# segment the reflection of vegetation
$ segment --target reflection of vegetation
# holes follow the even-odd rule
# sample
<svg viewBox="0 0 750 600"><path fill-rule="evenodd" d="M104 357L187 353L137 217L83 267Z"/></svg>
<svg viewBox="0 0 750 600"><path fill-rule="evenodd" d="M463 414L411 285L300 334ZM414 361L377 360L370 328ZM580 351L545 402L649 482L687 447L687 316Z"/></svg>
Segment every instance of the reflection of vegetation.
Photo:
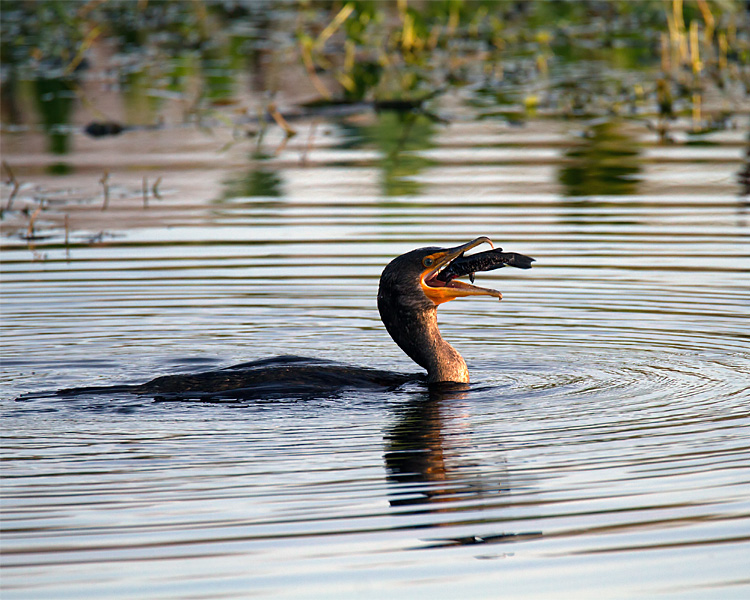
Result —
<svg viewBox="0 0 750 600"><path fill-rule="evenodd" d="M259 5L209 0L36 0L3 0L1 58L4 66L41 71L52 69L72 71L76 66L85 65L88 49L106 38L125 55L156 67L191 52L200 55L208 100L225 100L233 89L224 70L236 72L268 48L268 42L297 53L297 60L306 68L311 81L324 97L350 99L417 99L433 94L437 90L484 78L489 83L507 83L516 71L528 76L517 91L520 103L534 101L536 82L555 87L559 70L566 64L582 60L602 61L602 69L640 69L660 62L671 86L694 110L705 81L714 80L724 86L735 81L749 87L750 40L746 32L747 17L739 0L708 1L614 0L607 2L572 0L521 2L506 0L442 0L430 2L355 0L340 2L275 2ZM652 85L646 92L656 94Z"/></svg>
<svg viewBox="0 0 750 600"><path fill-rule="evenodd" d="M442 0L427 2L361 0L249 3L208 0L3 0L0 39L0 59L3 65L3 99L13 92L14 81L62 78L90 67L91 49L98 46L117 56L108 66L126 91L133 85L153 97L179 99L187 116L198 122L205 112L236 101L237 78L251 70L253 90L274 92L284 84L274 68L280 64L304 67L309 81L326 101L401 101L413 103L468 84L483 91L487 115L562 114L572 117L609 114L660 117L662 129L672 116L691 115L696 132L708 127L703 104L708 87L720 93L730 113L750 90L750 40L747 11L740 0L645 0L640 2L579 0L523 2L507 0ZM596 69L579 70L580 61L595 61Z"/></svg>
<svg viewBox="0 0 750 600"><path fill-rule="evenodd" d="M564 188L565 194L569 196L611 195L635 194L638 183L637 175L640 171L639 149L633 139L625 135L616 122L607 121L591 127L587 136L565 153L568 161L560 170L559 179Z"/></svg>
<svg viewBox="0 0 750 600"><path fill-rule="evenodd" d="M81 54L86 37L84 28L75 3L58 0L41 0L34 2L28 2L21 0L3 0L0 41L0 61L5 66L20 66L47 75L56 70L67 69Z"/></svg>
<svg viewBox="0 0 750 600"><path fill-rule="evenodd" d="M68 129L73 103L72 93L66 81L61 78L38 78L35 83L35 98L45 132L48 138L49 152L53 154L63 155L68 153L69 133ZM49 170L52 174L63 175L70 171L70 167L67 163L59 162L50 166Z"/></svg>
<svg viewBox="0 0 750 600"><path fill-rule="evenodd" d="M151 124L155 122L158 109L161 103L160 99L149 94L149 89L151 82L151 73L147 69L134 71L125 75L123 95L128 124Z"/></svg>
<svg viewBox="0 0 750 600"><path fill-rule="evenodd" d="M410 179L432 163L429 159L419 156L416 151L431 148L434 131L433 121L426 115L416 112L404 112L385 110L377 113L377 120L371 125L359 128L357 137L362 143L376 146L382 156L380 163L382 174L382 193L386 196L418 195L421 190L420 182Z"/></svg>
<svg viewBox="0 0 750 600"><path fill-rule="evenodd" d="M35 84L35 97L44 129L49 138L49 151L54 154L66 154L68 150L68 132L63 128L69 124L72 106L71 90L61 78L38 78Z"/></svg>
<svg viewBox="0 0 750 600"><path fill-rule="evenodd" d="M413 4L404 0L393 4L354 0L339 5L325 18L320 4L309 4L298 20L297 36L301 58L315 87L326 98L415 99L450 86L481 82L522 107L554 109L568 114L624 112L624 108L636 111L645 98L654 103L657 93L653 67L661 65L664 79L698 126L702 88L713 80L723 89L738 85L750 88L750 39L739 31L748 21L741 2L625 1L595 2L591 1L521 2L493 0L450 0ZM586 89L590 76L583 78L567 66L583 60L598 61L596 78L608 83L599 89ZM622 78L624 69L642 71L642 79L635 84Z"/></svg>
<svg viewBox="0 0 750 600"><path fill-rule="evenodd" d="M377 124L369 130L369 135L382 151L383 194L387 196L416 195L420 192L420 184L409 177L417 174L431 163L413 152L431 147L431 139L434 132L433 123L423 115L415 113L400 113L392 111L379 112Z"/></svg>
<svg viewBox="0 0 750 600"><path fill-rule="evenodd" d="M204 94L207 100L212 104L221 104L227 101L233 97L236 72L232 72L229 57L223 56L218 51L212 51L203 57L202 70L204 76L205 88Z"/></svg>
<svg viewBox="0 0 750 600"><path fill-rule="evenodd" d="M253 166L243 177L232 179L225 182L222 194L223 198L252 197L261 197L274 198L282 196L282 187L283 181L277 172L261 166L256 159L259 157L252 157L251 160Z"/></svg>

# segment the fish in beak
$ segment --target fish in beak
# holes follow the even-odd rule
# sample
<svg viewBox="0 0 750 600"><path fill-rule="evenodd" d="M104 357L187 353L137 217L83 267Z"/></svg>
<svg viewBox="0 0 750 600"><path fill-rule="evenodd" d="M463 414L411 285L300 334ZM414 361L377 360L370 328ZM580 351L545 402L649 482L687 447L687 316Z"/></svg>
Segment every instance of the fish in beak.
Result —
<svg viewBox="0 0 750 600"><path fill-rule="evenodd" d="M472 296L491 296L502 300L502 294L497 290L475 286L459 280L458 277L468 275L473 284L475 272L493 270L508 265L524 269L530 268L534 259L521 254L504 252L500 248L495 249L489 237L482 236L460 246L438 250L425 257L422 262L424 268L420 281L424 294L436 305L461 297ZM490 244L492 250L468 256L463 255L468 251L484 243Z"/></svg>

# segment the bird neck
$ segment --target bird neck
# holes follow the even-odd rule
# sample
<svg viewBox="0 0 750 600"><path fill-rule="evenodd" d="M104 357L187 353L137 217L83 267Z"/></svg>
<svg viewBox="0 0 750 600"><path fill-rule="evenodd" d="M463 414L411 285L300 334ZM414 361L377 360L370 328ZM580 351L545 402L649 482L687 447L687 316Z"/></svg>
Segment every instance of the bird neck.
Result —
<svg viewBox="0 0 750 600"><path fill-rule="evenodd" d="M461 355L441 336L437 322L437 309L433 307L425 310L415 311L408 320L392 327L386 322L386 327L394 340L410 358L427 370L427 379L428 383L447 382L469 383L469 376L467 366Z"/></svg>

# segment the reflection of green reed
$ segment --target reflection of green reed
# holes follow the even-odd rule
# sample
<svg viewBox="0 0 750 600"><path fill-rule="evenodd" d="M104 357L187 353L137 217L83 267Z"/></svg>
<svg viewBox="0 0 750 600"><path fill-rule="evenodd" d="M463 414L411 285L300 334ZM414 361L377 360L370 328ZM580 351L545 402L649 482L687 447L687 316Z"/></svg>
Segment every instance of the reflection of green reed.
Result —
<svg viewBox="0 0 750 600"><path fill-rule="evenodd" d="M125 88L140 93L182 100L186 117L200 124L207 113L229 124L231 118L214 109L237 101L237 78L251 70L253 92L275 92L284 87L279 71L293 74L301 66L323 99L334 101L419 101L468 84L494 92L501 107L487 107L489 113L520 107L532 114L661 116L660 127L665 130L672 115L692 115L694 131L705 131L714 125L704 106L707 89L718 92L729 114L740 106L737 98L750 87L750 37L747 33L748 16L739 0L554 1L454 0L381 2L369 0L270 2L261 9L239 3L204 0L2 0L3 17L0 21L0 58L7 73L2 85L4 97L13 92L13 81L67 77L87 68L92 46L109 47L128 59L116 73ZM591 60L607 86L593 86L596 76L582 76L569 66ZM619 68L638 73L636 77L624 78ZM96 97L84 101L96 113ZM188 62L193 73L179 73Z"/></svg>
<svg viewBox="0 0 750 600"><path fill-rule="evenodd" d="M158 110L162 103L160 99L149 93L154 77L149 68L132 72L125 75L123 95L128 124L151 124L158 120Z"/></svg>
<svg viewBox="0 0 750 600"><path fill-rule="evenodd" d="M585 79L573 82L592 98L586 104L605 112L620 112L623 98L639 100L645 96L656 99L656 84L653 67L658 64L659 48L662 43L662 67L669 82L691 113L697 129L701 116L702 91L710 82L718 82L721 89L727 82L747 84L747 71L740 66L750 61L749 37L738 32L746 21L741 1L676 0L588 2L584 1L528 2L453 0L426 2L378 2L353 0L340 4L306 4L298 20L297 37L301 59L315 88L327 99L417 99L444 87L458 86L481 77L508 84L521 61L527 62L515 101L532 108L539 104L538 87L555 89L560 65L581 60L604 62L609 68L644 72L642 82L626 85L614 98L609 90L588 92Z"/></svg>
<svg viewBox="0 0 750 600"><path fill-rule="evenodd" d="M641 170L640 150L636 142L624 132L617 122L607 121L591 127L588 135L566 152L567 163L559 170L559 180L566 196L627 195L636 193L639 181L637 176Z"/></svg>
<svg viewBox="0 0 750 600"><path fill-rule="evenodd" d="M364 142L377 147L381 154L380 166L382 175L382 194L389 197L398 196L418 195L421 191L421 184L411 178L430 165L431 161L418 155L414 152L433 147L432 138L434 134L434 125L431 119L421 113L390 111L377 112L377 119L375 123L361 129L360 133Z"/></svg>
<svg viewBox="0 0 750 600"><path fill-rule="evenodd" d="M72 107L72 92L63 79L59 78L38 78L35 83L35 98L45 132L49 139L49 151L54 154L68 154L68 132L63 128L69 124Z"/></svg>
<svg viewBox="0 0 750 600"><path fill-rule="evenodd" d="M61 69L68 74L85 62L89 47L107 40L125 54L158 66L189 51L201 56L208 100L225 100L232 92L229 72L238 73L254 53L284 54L305 67L312 83L325 99L415 99L485 76L504 81L519 57L529 61L531 80L554 82L556 66L570 60L602 60L615 68L644 69L645 92L652 93L655 84L647 70L658 62L660 48L662 68L677 91L687 87L684 97L695 117L700 117L701 88L711 80L747 81L748 36L742 33L744 4L738 0L659 0L594 2L575 0L524 2L496 0L455 0L378 2L371 0L352 0L341 2L272 2L262 10L211 0L109 0L102 2L83 0L3 0L0 42L3 64L11 68ZM537 90L520 90L521 102L536 101ZM291 15L294 19L294 41L288 33Z"/></svg>
<svg viewBox="0 0 750 600"><path fill-rule="evenodd" d="M45 133L47 135L49 152L58 155L64 155L69 153L69 133L68 128L70 121L73 104L73 94L67 82L61 78L38 78L35 82L34 95ZM62 175L70 173L70 164L59 162L49 166L48 170L51 174Z"/></svg>
<svg viewBox="0 0 750 600"><path fill-rule="evenodd" d="M219 104L231 98L234 94L235 78L238 72L231 70L231 57L225 55L218 49L213 49L203 55L201 64L204 84L204 97L212 104Z"/></svg>
<svg viewBox="0 0 750 600"><path fill-rule="evenodd" d="M282 185L283 181L278 172L263 165L263 161L270 157L259 153L254 153L250 158L250 168L242 177L234 178L224 182L222 193L222 199L231 199L239 197L270 198L277 198L283 195Z"/></svg>

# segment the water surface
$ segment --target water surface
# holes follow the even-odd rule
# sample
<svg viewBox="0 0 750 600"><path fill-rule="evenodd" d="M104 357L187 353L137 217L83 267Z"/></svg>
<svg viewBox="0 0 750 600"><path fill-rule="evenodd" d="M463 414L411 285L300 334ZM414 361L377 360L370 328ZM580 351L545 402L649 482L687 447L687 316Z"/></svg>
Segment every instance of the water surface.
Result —
<svg viewBox="0 0 750 600"><path fill-rule="evenodd" d="M465 92L440 101L445 123L419 115L385 111L300 119L294 139L270 128L260 143L215 123L211 131L192 126L132 130L114 138L91 139L78 128L66 129L71 147L64 156L46 150L47 136L41 128L3 132L3 153L24 184L2 222L2 585L4 598L552 598L747 598L750 594L750 278L749 205L736 176L746 165L746 113L736 115L736 126L694 136L686 119L673 123L674 144L663 144L644 121L531 119L519 124L481 114L480 92ZM473 381L468 391L439 393L414 382L388 392L346 390L320 398L280 398L238 403L159 402L127 395L15 400L21 393L62 387L142 382L160 374L200 371L285 353L407 372L420 370L393 344L379 320L375 302L379 274L391 258L419 246L460 244L481 235L538 260L530 271L506 269L478 275L478 284L501 289L505 299L463 299L440 307L441 330L466 358ZM142 198L143 177L152 185L161 177L159 197ZM110 205L103 211L103 170L111 172ZM43 196L47 208L30 223L34 208Z"/></svg>

